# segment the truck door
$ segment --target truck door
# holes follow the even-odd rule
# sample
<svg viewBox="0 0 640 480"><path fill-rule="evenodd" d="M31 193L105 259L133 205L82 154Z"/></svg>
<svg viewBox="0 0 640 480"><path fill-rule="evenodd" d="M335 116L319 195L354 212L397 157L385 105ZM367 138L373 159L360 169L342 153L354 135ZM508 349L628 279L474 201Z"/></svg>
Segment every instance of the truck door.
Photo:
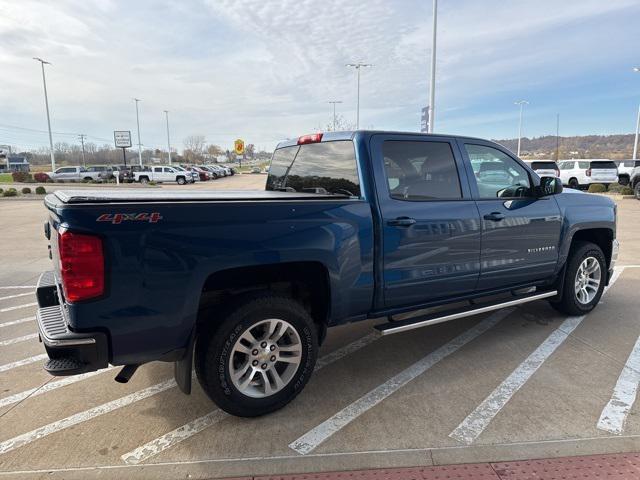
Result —
<svg viewBox="0 0 640 480"><path fill-rule="evenodd" d="M371 148L377 194L382 221L382 253L384 298L386 307L421 304L440 298L466 294L475 288L479 274L480 246L480 226L478 209L472 198L461 158L455 141L446 137L431 138L415 135L374 135L371 139Z"/></svg>
<svg viewBox="0 0 640 480"><path fill-rule="evenodd" d="M473 140L472 144L460 140L460 148L466 158L466 166L480 213L482 229L481 269L478 289L482 290L502 287L547 278L554 273L558 259L559 241L562 221L559 208L553 196L538 198L533 195L533 183L529 171L516 159L496 146Z"/></svg>

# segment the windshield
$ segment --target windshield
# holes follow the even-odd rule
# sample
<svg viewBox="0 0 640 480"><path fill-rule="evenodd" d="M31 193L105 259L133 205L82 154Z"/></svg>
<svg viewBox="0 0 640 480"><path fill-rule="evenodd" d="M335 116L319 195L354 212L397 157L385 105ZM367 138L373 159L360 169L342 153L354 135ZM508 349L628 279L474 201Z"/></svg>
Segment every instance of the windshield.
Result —
<svg viewBox="0 0 640 480"><path fill-rule="evenodd" d="M267 190L281 190L314 193L326 193L353 196L360 196L360 185L357 170L353 141L334 141L287 147L276 150L273 156L266 187Z"/></svg>

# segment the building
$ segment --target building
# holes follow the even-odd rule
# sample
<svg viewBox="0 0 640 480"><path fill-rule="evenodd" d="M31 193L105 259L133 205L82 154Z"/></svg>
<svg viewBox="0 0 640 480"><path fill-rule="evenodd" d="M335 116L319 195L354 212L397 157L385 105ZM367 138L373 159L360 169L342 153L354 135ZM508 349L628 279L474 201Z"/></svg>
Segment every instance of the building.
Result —
<svg viewBox="0 0 640 480"><path fill-rule="evenodd" d="M30 172L30 165L26 158L22 156L7 156L4 160L0 159L0 171L5 172Z"/></svg>

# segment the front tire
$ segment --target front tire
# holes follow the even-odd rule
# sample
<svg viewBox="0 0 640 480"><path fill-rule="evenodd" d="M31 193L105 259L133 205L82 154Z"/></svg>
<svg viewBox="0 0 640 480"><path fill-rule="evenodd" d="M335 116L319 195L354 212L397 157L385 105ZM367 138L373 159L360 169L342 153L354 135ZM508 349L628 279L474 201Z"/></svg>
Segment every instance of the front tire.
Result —
<svg viewBox="0 0 640 480"><path fill-rule="evenodd" d="M599 246L593 243L580 241L575 243L570 254L565 271L565 276L562 297L555 301L550 302L553 307L563 313L570 315L584 315L594 309L601 297L605 287L607 272L607 264L603 253Z"/></svg>
<svg viewBox="0 0 640 480"><path fill-rule="evenodd" d="M634 192L636 199L640 200L640 181L638 181L635 186L634 188Z"/></svg>
<svg viewBox="0 0 640 480"><path fill-rule="evenodd" d="M278 410L294 399L307 383L314 369L318 347L318 336L311 316L299 303L289 298L272 295L251 297L235 304L221 319L215 319L198 335L195 354L195 366L197 377L205 392L221 409L236 416L253 417L263 415Z"/></svg>
<svg viewBox="0 0 640 480"><path fill-rule="evenodd" d="M177 183L180 185L182 185L186 184L186 179L183 177L178 177L177 179Z"/></svg>

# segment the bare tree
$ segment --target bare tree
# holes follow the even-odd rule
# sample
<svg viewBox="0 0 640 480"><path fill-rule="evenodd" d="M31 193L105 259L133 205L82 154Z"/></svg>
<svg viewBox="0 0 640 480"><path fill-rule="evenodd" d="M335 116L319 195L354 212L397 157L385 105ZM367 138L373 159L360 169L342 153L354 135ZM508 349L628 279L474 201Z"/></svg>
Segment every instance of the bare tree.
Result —
<svg viewBox="0 0 640 480"><path fill-rule="evenodd" d="M204 135L191 135L186 137L183 141L184 147L184 157L190 162L201 161L204 150L206 139Z"/></svg>

